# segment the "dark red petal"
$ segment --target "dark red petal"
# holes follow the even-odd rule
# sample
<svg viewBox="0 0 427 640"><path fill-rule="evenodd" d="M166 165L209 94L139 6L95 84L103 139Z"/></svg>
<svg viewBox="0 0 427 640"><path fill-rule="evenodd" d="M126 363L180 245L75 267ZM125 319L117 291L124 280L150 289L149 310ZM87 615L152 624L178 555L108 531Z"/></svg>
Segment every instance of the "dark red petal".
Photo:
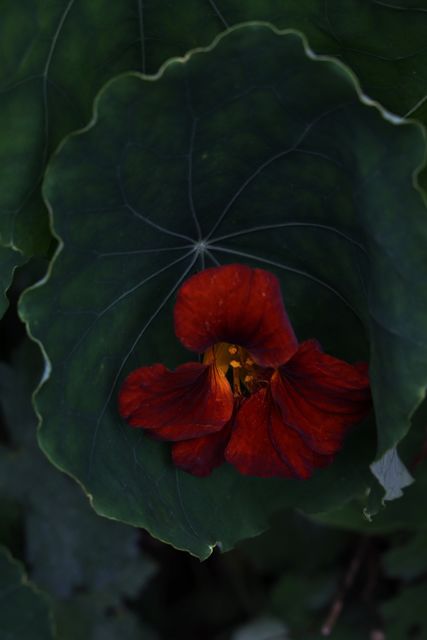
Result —
<svg viewBox="0 0 427 640"><path fill-rule="evenodd" d="M245 401L237 414L235 426L225 452L225 459L236 467L242 474L263 477L271 477L275 476L290 477L294 474L289 466L281 460L271 441L269 432L270 416L272 402L267 389L261 389Z"/></svg>
<svg viewBox="0 0 427 640"><path fill-rule="evenodd" d="M341 447L344 436L349 426L362 420L370 410L371 404L367 366L363 363L352 365L323 353L317 341L311 340L303 343L289 362L278 370L271 378L271 390L273 397L281 412L283 421L289 428L300 434L310 448L320 454L330 455L336 453Z"/></svg>
<svg viewBox="0 0 427 640"><path fill-rule="evenodd" d="M297 350L297 341L283 304L278 280L272 273L259 269L252 269L238 263L207 269L193 276L185 282L179 290L174 311L175 333L184 346L194 351L202 353L218 342L225 342L239 345L247 349L256 362L262 366L276 367L286 362Z"/></svg>
<svg viewBox="0 0 427 640"><path fill-rule="evenodd" d="M224 462L224 451L231 432L231 421L229 421L221 430L203 437L177 442L172 445L172 459L175 465L187 472L200 477L206 476L210 474L214 468L220 465Z"/></svg>
<svg viewBox="0 0 427 640"><path fill-rule="evenodd" d="M130 374L125 380L119 394L119 412L132 426L145 428L154 436L164 440L179 441L206 435L220 430L230 419L233 409L233 397L230 386L223 373L215 367L196 363L188 363L178 367L175 372L169 370L161 364L140 368Z"/></svg>
<svg viewBox="0 0 427 640"><path fill-rule="evenodd" d="M315 469L326 466L332 462L333 457L316 453L306 444L301 436L294 430L290 428L284 422L280 412L277 407L273 406L271 411L270 426L270 436L274 447L282 460L292 471L294 476L301 479L306 479L310 477Z"/></svg>

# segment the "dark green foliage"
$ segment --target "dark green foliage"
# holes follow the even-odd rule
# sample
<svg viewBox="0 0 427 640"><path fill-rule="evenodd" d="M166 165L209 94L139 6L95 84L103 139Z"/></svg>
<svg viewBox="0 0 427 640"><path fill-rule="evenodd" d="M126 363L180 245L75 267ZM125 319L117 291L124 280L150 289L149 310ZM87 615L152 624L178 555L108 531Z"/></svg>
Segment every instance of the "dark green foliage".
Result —
<svg viewBox="0 0 427 640"><path fill-rule="evenodd" d="M27 579L22 566L12 558L6 548L0 547L0 637L6 640L53 640L54 636L52 618L49 607L49 601L47 597L36 589Z"/></svg>
<svg viewBox="0 0 427 640"><path fill-rule="evenodd" d="M116 395L124 374L140 365L161 361L171 367L187 359L173 334L171 309L176 288L197 267L236 260L271 269L281 278L285 302L299 338L317 337L328 352L352 360L367 359L369 337L372 382L380 455L399 441L409 428L408 418L418 403L427 378L426 307L420 273L427 272L423 251L427 232L422 197L412 188L413 173L423 157L423 138L416 125L392 126L375 108L363 106L351 76L338 64L310 60L299 35L279 33L264 25L239 28L220 39L209 51L192 55L186 62L171 62L155 82L130 74L110 84L99 96L94 123L81 133L68 139L53 160L44 185L62 247L46 284L27 292L20 307L34 337L41 341L54 370L37 397L38 409L43 417L41 443L49 456L83 483L101 513L147 528L152 534L205 558L217 541L226 549L243 537L260 532L272 510L292 504L313 511L325 511L366 490L374 453L364 441L364 430L359 428L334 466L304 483L246 479L225 466L203 481L178 472L169 462L168 449L127 428L117 416ZM403 234L397 230L408 205L413 211ZM210 242L207 253L197 251L198 237ZM359 464L350 466L345 455L354 456L357 447ZM418 306L408 316L407 308L415 298Z"/></svg>
<svg viewBox="0 0 427 640"><path fill-rule="evenodd" d="M427 241L425 141L427 118L427 3L423 0L168 0L110 2L106 0L4 0L0 25L0 317L11 304L2 324L0 380L0 640L179 640L321 640L320 630L340 597L344 608L333 624L332 640L423 640L427 635L425 607L427 596L426 446L427 326ZM172 367L191 358L173 336L172 310L175 291L187 275L206 266L236 261L273 270L281 280L285 302L299 338L317 337L328 352L351 361L370 359L375 415L353 431L333 465L306 482L246 479L225 466L203 481L174 470L169 449L128 428L117 416L116 393L125 374L135 367L160 361ZM20 314L45 354L43 365L38 345L22 347L24 328L15 315L16 298L26 287L43 278L21 298ZM204 565L155 541L128 523L147 529L156 537L203 559L219 547ZM43 384L35 400L41 423L39 439L50 465L36 443L36 418L29 400L43 370ZM368 469L374 458L385 455L374 469L382 487ZM77 478L90 498L69 478L52 465ZM95 511L123 522L100 518Z"/></svg>
<svg viewBox="0 0 427 640"><path fill-rule="evenodd" d="M23 555L31 568L31 577L37 585L57 599L54 608L60 640L79 637L97 640L105 634L121 633L125 639L136 639L141 631L137 619L123 607L123 599L136 597L155 571L155 563L139 550L139 535L137 530L97 517L78 488L69 478L55 470L37 447L36 434L36 418L31 403L30 391L39 371L40 358L36 345L28 343L14 357L14 368L2 364L0 368L0 382L3 416L9 434L8 445L0 447L0 502L2 517L0 539Z"/></svg>

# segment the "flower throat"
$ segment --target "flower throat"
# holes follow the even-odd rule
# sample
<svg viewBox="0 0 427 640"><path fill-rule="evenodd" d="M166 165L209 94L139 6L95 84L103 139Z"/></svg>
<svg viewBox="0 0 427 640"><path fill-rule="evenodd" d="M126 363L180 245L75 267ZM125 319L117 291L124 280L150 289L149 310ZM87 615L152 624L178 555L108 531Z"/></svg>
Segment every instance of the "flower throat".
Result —
<svg viewBox="0 0 427 640"><path fill-rule="evenodd" d="M204 364L210 364L215 363L215 366L223 372L231 386L235 397L248 396L254 392L259 387L262 382L261 373L261 368L257 366L247 350L237 345L223 342L210 347L204 354L203 361Z"/></svg>

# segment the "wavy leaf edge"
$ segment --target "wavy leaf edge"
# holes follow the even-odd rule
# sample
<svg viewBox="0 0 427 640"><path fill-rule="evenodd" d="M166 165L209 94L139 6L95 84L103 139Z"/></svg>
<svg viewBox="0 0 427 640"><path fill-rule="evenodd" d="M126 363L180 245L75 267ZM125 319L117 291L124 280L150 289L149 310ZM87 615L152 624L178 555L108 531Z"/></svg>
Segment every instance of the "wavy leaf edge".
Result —
<svg viewBox="0 0 427 640"><path fill-rule="evenodd" d="M26 293L41 287L47 282L64 247L64 242L55 228L54 212L44 188L46 178L53 160L60 152L68 140L86 133L98 124L99 106L103 96L114 83L119 82L124 78L133 77L144 81L155 82L162 78L166 71L175 64L186 64L193 56L213 51L222 40L234 32L249 28L266 28L278 36L294 35L300 39L304 54L314 62L328 62L338 67L350 80L361 104L376 110L384 120L395 126L415 126L421 133L425 143L424 158L420 165L415 168L412 174L412 183L414 188L420 195L427 209L427 194L421 186L419 176L427 167L427 128L416 119L396 115L365 93L358 78L350 68L338 59L330 55L316 54L310 46L308 38L302 31L295 29L279 29L272 22L255 20L242 22L227 29L216 36L209 45L195 47L182 56L174 56L165 61L154 75L135 71L123 72L111 78L98 92L94 99L92 117L86 125L66 135L52 154L46 167L43 179L42 197L48 212L50 230L57 243L56 250L49 263L46 273L42 278L23 292L18 303L18 311L20 319L25 325L28 337L38 345L44 360L44 368L39 382L32 394L32 402L37 418L38 443L41 449L52 465L73 479L80 487L88 499L91 506L98 515L111 520L135 526L133 523L114 517L98 506L94 497L88 490L82 481L52 458L44 447L40 434L43 424L43 417L38 409L37 398L39 391L49 380L52 370L52 364L42 342L35 337L31 329L31 318L26 315L24 305ZM376 458L372 464L380 464L388 459L395 448L410 430L411 420L417 409L427 397L427 376L426 385L420 389L419 398L407 417L407 428L403 437L384 453ZM185 551L203 560L209 557L217 545L221 550L221 541L217 541L213 544L206 543L207 553L201 557L152 533L148 527L144 527L150 535L180 551ZM265 521L253 535L259 535L268 529L270 523ZM351 500L351 496L343 502L342 506Z"/></svg>

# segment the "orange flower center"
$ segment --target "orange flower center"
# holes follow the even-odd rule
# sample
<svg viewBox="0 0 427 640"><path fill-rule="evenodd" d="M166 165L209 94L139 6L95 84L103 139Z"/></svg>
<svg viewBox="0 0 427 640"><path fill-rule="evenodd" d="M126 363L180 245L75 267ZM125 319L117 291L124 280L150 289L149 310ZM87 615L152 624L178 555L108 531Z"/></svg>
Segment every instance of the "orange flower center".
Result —
<svg viewBox="0 0 427 640"><path fill-rule="evenodd" d="M262 370L254 361L248 351L238 345L226 343L218 343L210 348L204 353L203 364L214 364L230 381L235 396L247 395L253 392L259 383Z"/></svg>

